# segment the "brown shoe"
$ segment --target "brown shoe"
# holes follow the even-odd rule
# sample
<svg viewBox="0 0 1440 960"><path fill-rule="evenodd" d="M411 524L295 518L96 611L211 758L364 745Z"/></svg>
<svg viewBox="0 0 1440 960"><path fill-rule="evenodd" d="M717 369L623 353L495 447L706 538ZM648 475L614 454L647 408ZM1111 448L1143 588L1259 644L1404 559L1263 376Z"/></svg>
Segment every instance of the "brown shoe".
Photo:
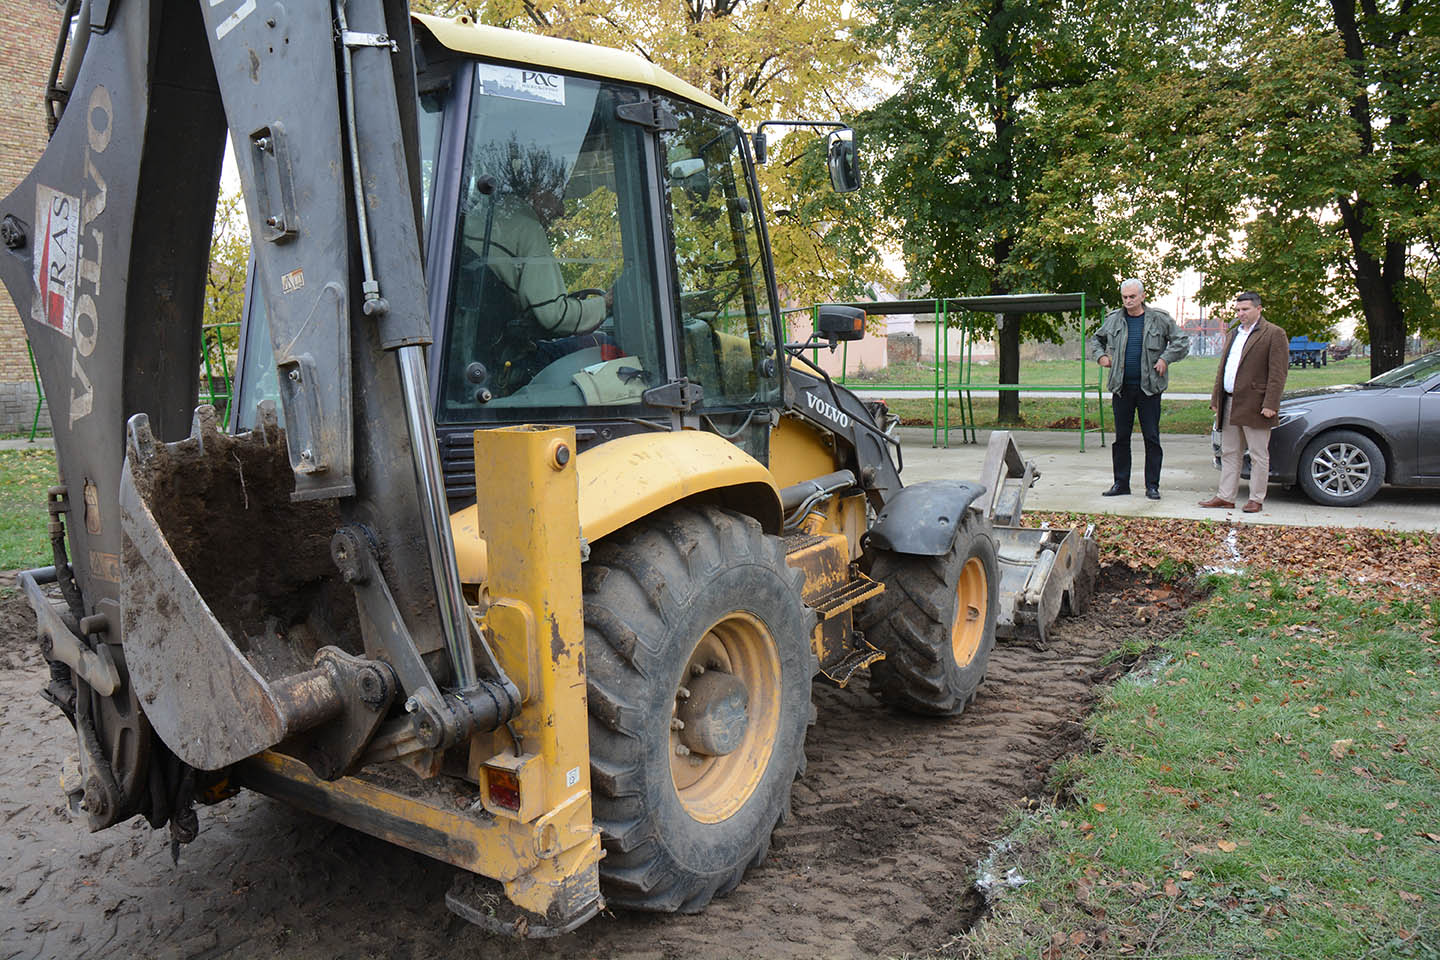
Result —
<svg viewBox="0 0 1440 960"><path fill-rule="evenodd" d="M1214 496L1207 500L1199 501L1198 505L1205 508L1219 508L1230 509L1235 507L1235 502L1224 500L1217 496Z"/></svg>
<svg viewBox="0 0 1440 960"><path fill-rule="evenodd" d="M1263 507L1262 502L1250 498L1243 507L1243 512L1250 513L1260 512Z"/></svg>

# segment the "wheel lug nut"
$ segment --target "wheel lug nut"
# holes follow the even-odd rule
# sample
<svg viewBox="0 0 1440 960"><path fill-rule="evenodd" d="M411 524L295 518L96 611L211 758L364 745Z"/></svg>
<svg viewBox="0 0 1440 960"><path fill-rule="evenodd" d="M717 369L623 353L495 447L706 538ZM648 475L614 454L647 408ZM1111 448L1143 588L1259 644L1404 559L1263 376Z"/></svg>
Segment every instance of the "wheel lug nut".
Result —
<svg viewBox="0 0 1440 960"><path fill-rule="evenodd" d="M691 667L691 671L692 675L697 677L703 675L707 667L697 664Z"/></svg>
<svg viewBox="0 0 1440 960"><path fill-rule="evenodd" d="M678 744L675 749L676 754L683 757L692 755L689 748L683 744Z"/></svg>
<svg viewBox="0 0 1440 960"><path fill-rule="evenodd" d="M685 727L684 721L678 718L672 718L670 725L671 729L677 731L683 730Z"/></svg>
<svg viewBox="0 0 1440 960"><path fill-rule="evenodd" d="M689 699L691 695L691 691L687 687L681 686L677 692L677 697L682 700Z"/></svg>

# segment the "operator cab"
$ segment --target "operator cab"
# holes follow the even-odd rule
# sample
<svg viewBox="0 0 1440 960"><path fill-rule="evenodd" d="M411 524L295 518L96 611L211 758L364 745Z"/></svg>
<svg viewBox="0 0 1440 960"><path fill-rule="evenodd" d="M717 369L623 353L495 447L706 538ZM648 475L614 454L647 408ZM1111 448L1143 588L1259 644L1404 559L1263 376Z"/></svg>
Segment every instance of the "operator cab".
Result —
<svg viewBox="0 0 1440 960"><path fill-rule="evenodd" d="M475 428L530 422L574 424L580 449L638 431L698 428L720 433L766 464L772 411L781 406L784 352L774 279L746 135L719 102L636 56L575 43L425 17L415 20L420 56L422 191L433 346L428 354L436 427L452 508L473 501L475 485L472 436ZM238 419L252 417L256 401L274 393L274 372L261 297L248 297L238 392Z"/></svg>

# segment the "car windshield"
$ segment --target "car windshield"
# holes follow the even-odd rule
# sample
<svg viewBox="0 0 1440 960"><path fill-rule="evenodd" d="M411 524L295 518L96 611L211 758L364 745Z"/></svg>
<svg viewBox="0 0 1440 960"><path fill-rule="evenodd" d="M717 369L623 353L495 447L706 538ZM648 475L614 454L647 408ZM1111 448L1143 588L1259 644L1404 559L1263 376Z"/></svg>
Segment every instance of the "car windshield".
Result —
<svg viewBox="0 0 1440 960"><path fill-rule="evenodd" d="M1440 372L1440 351L1436 351L1368 380L1366 385L1390 387L1406 386L1426 380Z"/></svg>

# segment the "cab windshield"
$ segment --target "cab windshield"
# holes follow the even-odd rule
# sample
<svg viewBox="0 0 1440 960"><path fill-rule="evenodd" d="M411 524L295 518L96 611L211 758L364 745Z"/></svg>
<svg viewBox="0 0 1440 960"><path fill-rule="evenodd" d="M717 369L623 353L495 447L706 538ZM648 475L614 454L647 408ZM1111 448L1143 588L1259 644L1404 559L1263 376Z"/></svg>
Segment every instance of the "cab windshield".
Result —
<svg viewBox="0 0 1440 960"><path fill-rule="evenodd" d="M644 391L665 381L658 322L647 155L642 128L619 118L616 107L642 99L639 89L599 81L477 63L465 145L453 274L440 370L438 418L442 423L560 416L564 407L578 417L641 415Z"/></svg>
<svg viewBox="0 0 1440 960"><path fill-rule="evenodd" d="M741 132L731 119L685 101L671 100L679 128L662 136L663 180L674 237L675 266L684 374L703 386L703 409L720 410L770 403L779 394L778 354L759 230L758 199L751 191L741 148Z"/></svg>

